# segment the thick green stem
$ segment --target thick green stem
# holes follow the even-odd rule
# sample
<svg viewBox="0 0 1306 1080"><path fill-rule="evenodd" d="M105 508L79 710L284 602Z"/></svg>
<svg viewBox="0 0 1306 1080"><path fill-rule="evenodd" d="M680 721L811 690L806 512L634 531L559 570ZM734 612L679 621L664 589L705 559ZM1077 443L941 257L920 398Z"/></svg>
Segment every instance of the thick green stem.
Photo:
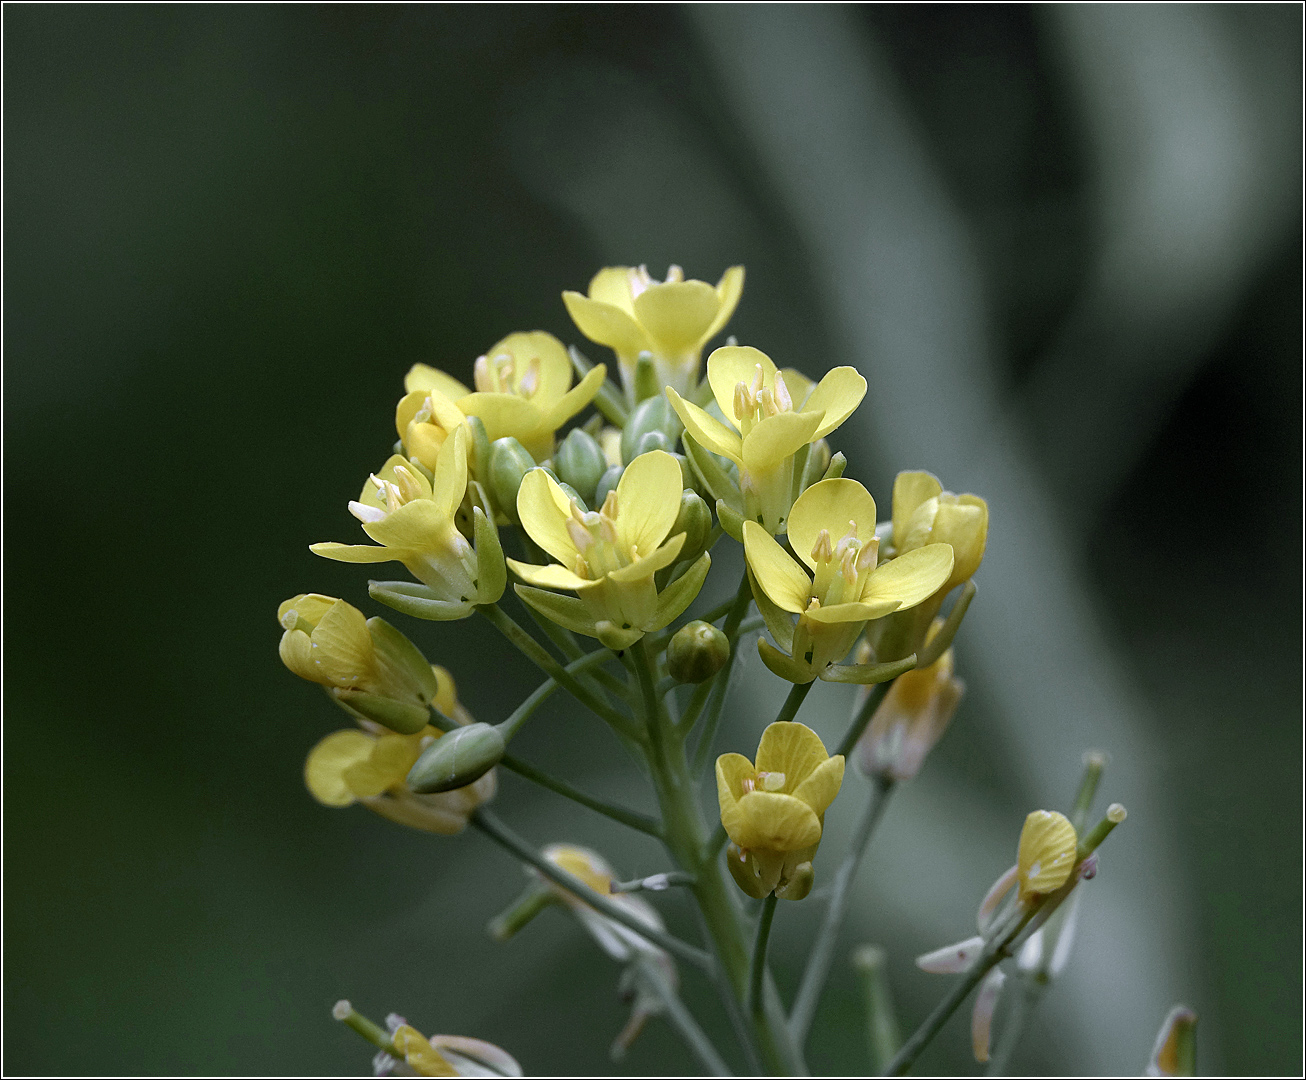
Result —
<svg viewBox="0 0 1306 1080"><path fill-rule="evenodd" d="M693 776L700 776L711 757L715 736L738 651L737 647L741 626L752 600L751 585L746 571L742 577L736 596L727 615L723 630L730 647L730 656L723 668L714 677L711 694L707 705L705 722L695 751L693 763Z"/></svg>
<svg viewBox="0 0 1306 1080"><path fill-rule="evenodd" d="M893 787L893 780L876 779L871 799L856 827L849 850L836 875L830 900L824 920L813 945L789 1021L793 1037L800 1046L804 1044L828 977L836 943L851 900L851 888L870 839L888 803Z"/></svg>
<svg viewBox="0 0 1306 1080"><path fill-rule="evenodd" d="M799 684L795 683L792 687L776 718L776 722L792 722L803 702L814 684L813 682Z"/></svg>
<svg viewBox="0 0 1306 1080"><path fill-rule="evenodd" d="M763 986L766 967L766 956L770 933L777 902L776 894L772 892L763 901L758 921L750 968L748 1006L750 1012L758 1022L762 1022L763 1006Z"/></svg>

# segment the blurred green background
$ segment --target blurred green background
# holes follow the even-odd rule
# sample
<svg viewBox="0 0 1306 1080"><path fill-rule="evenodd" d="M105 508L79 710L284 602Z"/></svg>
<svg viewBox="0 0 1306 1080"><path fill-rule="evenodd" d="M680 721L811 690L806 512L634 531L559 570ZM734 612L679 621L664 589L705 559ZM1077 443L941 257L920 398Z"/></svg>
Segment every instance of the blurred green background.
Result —
<svg viewBox="0 0 1306 1080"><path fill-rule="evenodd" d="M989 499L995 524L957 662L971 689L948 737L893 807L864 867L846 940L885 943L904 1024L917 1023L947 985L913 969L913 955L965 935L984 888L1009 861L1025 811L1069 802L1084 748L1112 753L1103 795L1131 808L1086 902L1071 968L1048 996L1013 1067L1034 1073L1138 1072L1173 1001L1198 1008L1203 1072L1298 1074L1301 1061L1301 10L1294 5L1089 7L539 7L5 7L5 1070L15 1073L365 1073L369 1048L329 1018L334 1001L503 1044L534 1074L608 1073L607 1044L624 1020L614 968L572 921L550 912L504 947L482 927L520 889L521 871L477 834L439 839L312 803L299 778L305 751L342 718L278 663L276 603L301 590L339 594L373 613L362 570L312 558L309 542L354 537L344 503L388 453L403 372L419 360L469 378L472 359L509 330L539 328L576 340L558 295L606 264L678 264L702 279L744 262L749 279L731 333L812 375L852 362L869 378L868 400L837 442L883 504L897 469L921 466ZM475 715L502 717L538 680L489 626L401 623L455 677ZM522 754L603 793L646 804L618 747L557 700L522 735ZM665 868L657 849L506 776L497 809L533 841L571 839L604 848L625 875ZM855 1074L867 1068L852 970L839 963L811 1042L813 1069ZM750 749L784 689L752 657L721 748ZM782 990L793 992L820 899L780 912L774 955ZM676 1072L695 1068L666 1026L654 1021L618 1072ZM960 1016L922 1059L921 1070L974 1072ZM802 718L829 736L844 724L851 696L832 686L811 698ZM864 795L851 781L827 824L834 851ZM689 973L685 997L717 1022L709 989ZM693 933L683 902L659 901L674 928ZM727 555L711 580L722 591L738 572Z"/></svg>

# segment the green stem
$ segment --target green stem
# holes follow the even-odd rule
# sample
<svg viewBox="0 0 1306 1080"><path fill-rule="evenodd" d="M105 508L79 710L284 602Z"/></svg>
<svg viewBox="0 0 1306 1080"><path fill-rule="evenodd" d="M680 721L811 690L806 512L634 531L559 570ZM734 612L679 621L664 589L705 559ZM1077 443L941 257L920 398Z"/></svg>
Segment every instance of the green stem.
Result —
<svg viewBox="0 0 1306 1080"><path fill-rule="evenodd" d="M901 1041L886 969L887 959L884 949L876 945L867 944L859 947L853 954L853 965L862 977L867 1023L867 1046L875 1075L881 1075L900 1047Z"/></svg>
<svg viewBox="0 0 1306 1080"><path fill-rule="evenodd" d="M1088 751L1083 758L1084 772L1071 815L1070 820L1078 835L1082 835L1088 820L1088 815L1106 763L1105 755L1097 751Z"/></svg>
<svg viewBox="0 0 1306 1080"><path fill-rule="evenodd" d="M472 814L470 820L472 824L515 856L534 867L543 875L601 914L626 927L652 943L701 968L710 969L713 962L709 954L665 932L651 927L608 898L600 895L580 879L543 858L536 850L483 806Z"/></svg>
<svg viewBox="0 0 1306 1080"><path fill-rule="evenodd" d="M620 806L587 794L561 779L554 777L511 755L505 755L500 762L503 767L537 784L624 825L659 839L664 836L660 823L650 816Z"/></svg>
<svg viewBox="0 0 1306 1080"><path fill-rule="evenodd" d="M814 684L814 682L795 683L792 687L776 718L775 722L791 722Z"/></svg>
<svg viewBox="0 0 1306 1080"><path fill-rule="evenodd" d="M544 672L552 677L575 698L621 733L632 739L641 740L641 734L628 718L619 713L580 682L564 668L536 641L496 604L488 604L477 608L503 635Z"/></svg>
<svg viewBox="0 0 1306 1080"><path fill-rule="evenodd" d="M764 898L759 916L751 961L748 1000L748 1007L750 1012L758 1022L762 1022L763 986L768 942L777 902L776 894L772 892Z"/></svg>
<svg viewBox="0 0 1306 1080"><path fill-rule="evenodd" d="M792 1011L789 1023L793 1037L800 1046L804 1044L828 977L836 943L851 900L851 888L870 839L888 803L894 781L876 778L871 799L855 829L849 850L835 877L831 898L822 925L814 942Z"/></svg>
<svg viewBox="0 0 1306 1080"><path fill-rule="evenodd" d="M394 1046L389 1032L355 1010L348 1001L342 1000L336 1004L333 1013L336 1019L345 1024L374 1046L402 1062L405 1058Z"/></svg>
<svg viewBox="0 0 1306 1080"><path fill-rule="evenodd" d="M1019 985L1007 1022L986 1069L986 1076L1001 1076L1006 1075L1011 1058L1036 1007L1046 984L1034 976L1022 976L1017 980Z"/></svg>
<svg viewBox="0 0 1306 1080"><path fill-rule="evenodd" d="M895 680L888 681L871 686L866 698L849 728L833 754L842 755L846 758L856 744Z"/></svg>
<svg viewBox="0 0 1306 1080"><path fill-rule="evenodd" d="M729 1068L694 1017L654 963L642 957L638 962L641 975L661 999L666 1011L665 1015L704 1068L713 1076L726 1077L733 1075Z"/></svg>
<svg viewBox="0 0 1306 1080"><path fill-rule="evenodd" d="M752 601L751 585L746 570L723 626L730 648L730 655L727 662L713 680L713 686L706 712L706 718L694 756L692 768L694 777L701 776L711 756L714 741L730 679L735 664L741 624Z"/></svg>
<svg viewBox="0 0 1306 1080"><path fill-rule="evenodd" d="M510 740L525 722L553 693L558 687L557 679L550 677L526 698L498 727L505 740ZM574 675L586 671L610 657L610 652L606 648L591 652L574 660L566 666L565 670Z"/></svg>
<svg viewBox="0 0 1306 1080"><path fill-rule="evenodd" d="M709 679L695 687L678 727L679 732L684 735L691 731L703 709L714 683Z"/></svg>

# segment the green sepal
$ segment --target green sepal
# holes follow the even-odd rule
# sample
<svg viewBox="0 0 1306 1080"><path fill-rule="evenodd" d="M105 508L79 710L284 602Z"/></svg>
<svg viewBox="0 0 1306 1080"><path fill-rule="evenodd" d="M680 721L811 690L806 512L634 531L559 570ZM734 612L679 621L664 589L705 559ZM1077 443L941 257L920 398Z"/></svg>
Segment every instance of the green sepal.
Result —
<svg viewBox="0 0 1306 1080"><path fill-rule="evenodd" d="M624 465L611 465L602 475L596 488L595 501L594 505L601 507L606 499L608 493L615 490L624 471Z"/></svg>
<svg viewBox="0 0 1306 1080"><path fill-rule="evenodd" d="M778 607L759 586L751 568L746 566L750 585L756 606L774 640L784 651L792 653L795 628L792 614Z"/></svg>
<svg viewBox="0 0 1306 1080"><path fill-rule="evenodd" d="M841 452L837 452L832 457L822 479L833 479L842 477L846 466L846 456Z"/></svg>
<svg viewBox="0 0 1306 1080"><path fill-rule="evenodd" d="M483 419L477 416L467 416L465 422L471 435L468 458L469 471L476 480L488 481L491 445Z"/></svg>
<svg viewBox="0 0 1306 1080"><path fill-rule="evenodd" d="M438 692L438 683L430 663L418 647L400 631L380 617L372 617L367 620L367 626L373 642L376 656L397 681L412 687L416 694L425 702L433 701Z"/></svg>
<svg viewBox="0 0 1306 1080"><path fill-rule="evenodd" d="M493 524L480 506L473 508L475 535L475 551L477 562L477 602L483 604L497 603L506 588L507 571L497 527Z"/></svg>
<svg viewBox="0 0 1306 1080"><path fill-rule="evenodd" d="M519 598L544 617L568 630L592 637L597 637L594 619L586 605L578 598L517 583L513 588Z"/></svg>
<svg viewBox="0 0 1306 1080"><path fill-rule="evenodd" d="M370 597L391 608L413 617L430 621L452 621L468 617L474 609L474 601L449 601L440 598L425 585L401 581L369 581L368 589Z"/></svg>
<svg viewBox="0 0 1306 1080"><path fill-rule="evenodd" d="M413 734L423 729L428 722L430 714L428 707L399 701L363 691L332 689L331 696L351 711L400 734Z"/></svg>
<svg viewBox="0 0 1306 1080"><path fill-rule="evenodd" d="M970 604L977 590L973 581L968 579L943 625L929 642L918 653L918 667L925 667L935 662L952 643Z"/></svg>
<svg viewBox="0 0 1306 1080"><path fill-rule="evenodd" d="M648 629L654 631L664 628L684 611L698 594L711 564L711 556L705 551L683 574L664 589L658 596L653 623Z"/></svg>
<svg viewBox="0 0 1306 1080"><path fill-rule="evenodd" d="M742 515L743 499L739 486L720 464L715 456L701 446L686 432L680 438L688 459L703 486L715 499L723 501L738 514Z"/></svg>
<svg viewBox="0 0 1306 1080"><path fill-rule="evenodd" d="M810 445L805 465L801 472L801 477L798 489L799 494L823 478L833 458L827 440L820 439Z"/></svg>
<svg viewBox="0 0 1306 1080"><path fill-rule="evenodd" d="M656 395L661 390L651 351L642 351L637 358L634 371L633 390L634 399L637 404Z"/></svg>
<svg viewBox="0 0 1306 1080"><path fill-rule="evenodd" d="M919 666L917 656L913 654L901 660L878 664L850 665L829 665L819 676L823 681L839 683L849 683L861 685L871 685L886 682Z"/></svg>
<svg viewBox="0 0 1306 1080"><path fill-rule="evenodd" d="M644 631L631 628L624 629L618 627L609 620L599 620L595 625L594 634L603 645L615 652L620 652L630 647L643 636Z"/></svg>
<svg viewBox="0 0 1306 1080"><path fill-rule="evenodd" d="M789 500L791 506L804 489L803 482L808 464L811 459L812 444L808 443L803 445L794 453L792 461L791 488Z"/></svg>
<svg viewBox="0 0 1306 1080"><path fill-rule="evenodd" d="M742 527L744 519L741 513L730 506L722 499L718 499L716 505L717 517L719 522L726 533L739 543L743 543Z"/></svg>
<svg viewBox="0 0 1306 1080"><path fill-rule="evenodd" d="M816 674L810 666L777 649L763 638L759 638L758 650L762 660L770 671L783 679L796 684L806 684L815 680Z"/></svg>
<svg viewBox="0 0 1306 1080"><path fill-rule="evenodd" d="M595 407L610 423L620 428L625 426L629 414L620 392L609 380L605 379L593 401ZM568 353L573 367L581 380L595 365L590 361L573 346L569 346Z"/></svg>

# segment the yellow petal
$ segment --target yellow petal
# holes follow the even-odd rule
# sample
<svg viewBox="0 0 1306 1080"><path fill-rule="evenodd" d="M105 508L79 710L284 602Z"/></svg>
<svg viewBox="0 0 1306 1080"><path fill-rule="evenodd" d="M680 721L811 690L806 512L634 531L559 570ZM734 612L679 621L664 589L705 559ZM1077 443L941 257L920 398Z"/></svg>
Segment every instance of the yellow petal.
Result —
<svg viewBox="0 0 1306 1080"><path fill-rule="evenodd" d="M804 612L805 617L820 624L849 623L880 618L904 606L898 599L888 598L865 601L835 604L810 609Z"/></svg>
<svg viewBox="0 0 1306 1080"><path fill-rule="evenodd" d="M828 531L832 544L836 544L848 533L850 521L856 524L858 538L864 543L875 535L876 513L875 500L859 482L845 478L835 478L818 482L805 490L793 504L787 526L787 534L796 555L813 571L818 567L811 554L821 529Z"/></svg>
<svg viewBox="0 0 1306 1080"><path fill-rule="evenodd" d="M865 396L867 384L863 376L852 367L845 366L832 369L823 377L802 406L803 412L820 412L824 416L813 438L823 438L843 423L859 405Z"/></svg>
<svg viewBox="0 0 1306 1080"><path fill-rule="evenodd" d="M523 526L535 543L560 562L572 566L579 553L566 528L566 522L570 515L570 499L543 469L532 469L525 474L517 498L518 514Z"/></svg>
<svg viewBox="0 0 1306 1080"><path fill-rule="evenodd" d="M704 341L709 340L721 330L733 315L742 294L745 277L745 270L743 266L729 267L716 286L719 307L716 315L704 335Z"/></svg>
<svg viewBox="0 0 1306 1080"><path fill-rule="evenodd" d="M300 677L313 682L325 683L329 681L323 672L317 668L313 661L311 640L307 632L297 629L284 631L279 646L279 655L286 667L293 673Z"/></svg>
<svg viewBox="0 0 1306 1080"><path fill-rule="evenodd" d="M746 346L724 346L713 351L707 361L708 380L715 398L725 417L738 421L734 411L734 396L737 383L742 382L751 387L754 381L757 366L761 365L763 372L763 387L773 387L776 368L771 359L758 349Z"/></svg>
<svg viewBox="0 0 1306 1080"><path fill-rule="evenodd" d="M589 298L615 307L633 316L634 311L631 281L632 268L623 266L602 268L591 280L588 289Z"/></svg>
<svg viewBox="0 0 1306 1080"><path fill-rule="evenodd" d="M533 402L514 393L498 393L476 392L460 400L459 407L466 415L479 417L485 426L488 439L492 442L498 439L508 437L523 439L533 435L542 423L544 414Z"/></svg>
<svg viewBox="0 0 1306 1080"><path fill-rule="evenodd" d="M390 483L397 483L396 469L403 468L411 480L416 482L421 493L419 497L429 498L431 493L431 485L422 470L415 467L408 458L396 454L387 459L383 467L374 474L377 478ZM358 501L365 505L384 510L388 509L386 502L381 498L376 485L369 476L361 489Z"/></svg>
<svg viewBox="0 0 1306 1080"><path fill-rule="evenodd" d="M867 579L861 600L867 603L873 603L878 600L897 600L901 609L913 607L934 594L948 579L952 571L953 556L951 547L945 544L932 544L902 554L871 572Z"/></svg>
<svg viewBox="0 0 1306 1080"><path fill-rule="evenodd" d="M783 852L798 850L818 843L821 837L821 826L818 816L806 803L789 795L755 791L738 800L732 813L733 827L726 825L728 835L742 848Z"/></svg>
<svg viewBox="0 0 1306 1080"><path fill-rule="evenodd" d="M339 600L323 617L312 633L313 659L337 686L347 687L365 681L374 671L374 648L365 618L359 609Z"/></svg>
<svg viewBox="0 0 1306 1080"><path fill-rule="evenodd" d="M769 725L760 739L756 760L757 772L779 772L785 775L784 792L792 792L812 774L819 765L830 758L819 736L803 724L792 722L777 722Z"/></svg>
<svg viewBox="0 0 1306 1080"><path fill-rule="evenodd" d="M743 440L743 465L751 471L761 471L777 464L811 441L820 422L820 414L803 412L787 412L768 417L758 422Z"/></svg>
<svg viewBox="0 0 1306 1080"><path fill-rule="evenodd" d="M405 735L386 733L377 738L370 760L372 765L379 773L387 778L386 788L391 787L403 782L421 752L420 735Z"/></svg>
<svg viewBox="0 0 1306 1080"><path fill-rule="evenodd" d="M399 552L427 549L431 547L452 528L452 522L448 512L442 512L432 500L420 499L401 506L380 521L364 523L363 529L373 540Z"/></svg>
<svg viewBox="0 0 1306 1080"><path fill-rule="evenodd" d="M587 406L599 392L606 377L607 370L605 365L600 364L592 368L578 384L553 403L543 415L542 426L545 430L554 431L569 419Z"/></svg>
<svg viewBox="0 0 1306 1080"><path fill-rule="evenodd" d="M723 424L700 407L684 399L669 386L666 390L667 397L693 439L705 448L717 454L727 457L738 465L742 465L742 440L739 434Z"/></svg>
<svg viewBox="0 0 1306 1080"><path fill-rule="evenodd" d="M336 561L351 563L376 563L401 560L403 553L383 546L379 547L370 545L348 545L332 542L324 542L310 545L310 551L320 556Z"/></svg>
<svg viewBox="0 0 1306 1080"><path fill-rule="evenodd" d="M352 729L334 732L323 739L312 748L306 760L304 774L306 786L313 797L325 806L343 807L354 803L355 797L345 784L343 777L344 770L356 763L367 760L372 752L373 738L361 731Z"/></svg>
<svg viewBox="0 0 1306 1080"><path fill-rule="evenodd" d="M436 390L452 401L456 401L470 392L466 386L446 373L429 365L418 363L411 368L404 380L405 390L410 393L418 391L425 393L431 390Z"/></svg>
<svg viewBox="0 0 1306 1080"><path fill-rule="evenodd" d="M659 570L674 563L685 541L686 534L682 532L669 539L667 543L656 549L647 556L643 556L626 566L610 572L607 576L609 580L620 583L632 583L651 576Z"/></svg>
<svg viewBox="0 0 1306 1080"><path fill-rule="evenodd" d="M614 349L621 357L633 360L640 351L652 348L649 339L632 315L609 303L598 302L573 291L563 292L564 302L571 317L580 331L591 340Z"/></svg>
<svg viewBox="0 0 1306 1080"><path fill-rule="evenodd" d="M752 521L744 521L743 526L745 553L748 565L756 580L770 600L785 611L800 613L805 610L810 599L811 582L806 573L763 527Z"/></svg>
<svg viewBox="0 0 1306 1080"><path fill-rule="evenodd" d="M283 602L278 608L278 620L284 626L293 626L307 623L311 629L339 599L321 594L299 594ZM296 614L296 621L287 621L287 615L292 609Z"/></svg>
<svg viewBox="0 0 1306 1080"><path fill-rule="evenodd" d="M720 302L716 290L705 282L691 280L650 285L633 300L636 317L655 346L655 351L666 357L680 356L701 346L720 308Z"/></svg>
<svg viewBox="0 0 1306 1080"><path fill-rule="evenodd" d="M988 508L984 500L974 495L962 495L954 502L941 498L930 538L935 542L948 544L953 548L955 561L949 584L959 584L969 579L979 568L985 552L988 523Z"/></svg>
<svg viewBox="0 0 1306 1080"><path fill-rule="evenodd" d="M508 567L520 578L535 587L559 590L575 590L594 583L557 564L542 566L524 563L510 558L506 560Z"/></svg>
<svg viewBox="0 0 1306 1080"><path fill-rule="evenodd" d="M679 513L683 479L680 466L675 457L664 451L654 451L637 456L624 470L616 490L618 511L615 524L618 545L626 556L636 547L640 556L651 554L664 541Z"/></svg>
<svg viewBox="0 0 1306 1080"><path fill-rule="evenodd" d="M938 479L930 473L922 471L905 471L897 474L894 484L892 507L893 537L895 547L901 552L906 536L908 523L918 507L923 503L939 495L943 489Z"/></svg>
<svg viewBox="0 0 1306 1080"><path fill-rule="evenodd" d="M485 354L491 358L506 353L513 357L516 374L514 383L519 384L521 377L530 367L532 363L538 361L536 387L530 398L541 410L546 410L566 393L572 378L571 364L562 342L552 334L542 331L512 333L497 343Z"/></svg>
<svg viewBox="0 0 1306 1080"><path fill-rule="evenodd" d="M441 448L431 487L431 499L434 506L446 516L451 517L461 504L466 490L467 476L469 430L465 425L460 425Z"/></svg>
<svg viewBox="0 0 1306 1080"><path fill-rule="evenodd" d="M836 755L821 763L793 792L794 797L806 802L818 816L823 814L837 795L841 786L845 764L843 755Z"/></svg>
<svg viewBox="0 0 1306 1080"><path fill-rule="evenodd" d="M1068 881L1076 860L1077 835L1074 828L1066 817L1059 813L1039 810L1028 815L1021 832L1018 851L1018 879L1022 899L1031 894L1040 895L1055 891Z"/></svg>
<svg viewBox="0 0 1306 1080"><path fill-rule="evenodd" d="M744 780L754 780L755 772L752 762L742 755L735 753L727 753L718 757L716 764L716 773L719 805L724 816L727 807L732 807L744 793Z"/></svg>

